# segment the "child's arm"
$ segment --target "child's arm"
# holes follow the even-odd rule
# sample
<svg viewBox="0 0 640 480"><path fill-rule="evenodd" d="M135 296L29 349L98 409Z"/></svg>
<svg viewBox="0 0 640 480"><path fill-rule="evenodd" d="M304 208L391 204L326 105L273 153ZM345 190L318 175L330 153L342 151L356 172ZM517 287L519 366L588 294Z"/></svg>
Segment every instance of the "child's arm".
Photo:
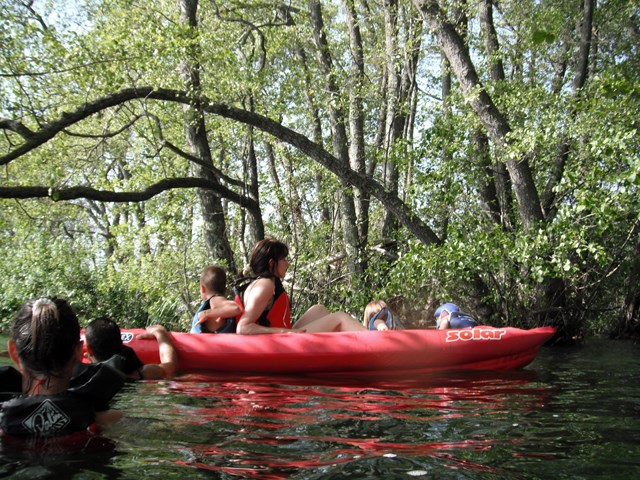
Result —
<svg viewBox="0 0 640 480"><path fill-rule="evenodd" d="M385 321L381 319L376 319L374 322L374 327L379 331L384 331L388 330L388 327Z"/></svg>
<svg viewBox="0 0 640 480"><path fill-rule="evenodd" d="M159 347L160 364L148 364L143 366L142 371L142 375L143 379L158 379L173 376L178 368L178 359L177 352L174 347L169 334L163 326L159 325L148 326L146 332L138 335L138 338L154 338L158 341Z"/></svg>
<svg viewBox="0 0 640 480"><path fill-rule="evenodd" d="M439 325L438 329L448 329L450 325L450 319L451 315L447 313L443 313L440 317Z"/></svg>
<svg viewBox="0 0 640 480"><path fill-rule="evenodd" d="M205 323L208 319L219 318L224 318L235 317L241 313L241 308L236 302L231 300L220 298L220 301L215 301L212 299L210 309L204 310L198 314L198 320L197 324Z"/></svg>

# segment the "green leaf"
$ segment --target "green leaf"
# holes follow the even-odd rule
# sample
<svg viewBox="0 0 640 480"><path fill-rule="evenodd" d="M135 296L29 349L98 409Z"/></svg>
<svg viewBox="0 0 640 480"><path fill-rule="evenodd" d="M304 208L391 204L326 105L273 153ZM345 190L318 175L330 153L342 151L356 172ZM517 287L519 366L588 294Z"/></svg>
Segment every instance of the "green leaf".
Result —
<svg viewBox="0 0 640 480"><path fill-rule="evenodd" d="M532 39L534 44L538 45L543 43L544 42L549 43L549 44L554 42L555 40L555 35L552 34L548 32L540 30L536 30L533 34Z"/></svg>

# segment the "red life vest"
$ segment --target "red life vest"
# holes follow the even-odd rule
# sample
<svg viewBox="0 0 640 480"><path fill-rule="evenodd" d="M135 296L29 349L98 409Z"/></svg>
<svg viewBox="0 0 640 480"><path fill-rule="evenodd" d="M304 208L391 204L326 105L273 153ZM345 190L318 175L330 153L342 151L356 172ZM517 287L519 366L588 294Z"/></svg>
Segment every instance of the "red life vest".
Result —
<svg viewBox="0 0 640 480"><path fill-rule="evenodd" d="M258 319L257 323L263 326L275 328L284 328L291 329L290 304L289 298L283 286L282 282L279 278L275 278L275 290L273 299ZM235 287L235 302L241 307L242 311L236 318L236 323L239 319L244 311L244 304L243 300L244 292L248 284Z"/></svg>
<svg viewBox="0 0 640 480"><path fill-rule="evenodd" d="M269 322L269 326L276 328L284 328L291 329L290 307L290 303L287 292L285 290L280 279L276 277L275 282L275 289L274 298L270 306L263 313L260 318L265 318Z"/></svg>

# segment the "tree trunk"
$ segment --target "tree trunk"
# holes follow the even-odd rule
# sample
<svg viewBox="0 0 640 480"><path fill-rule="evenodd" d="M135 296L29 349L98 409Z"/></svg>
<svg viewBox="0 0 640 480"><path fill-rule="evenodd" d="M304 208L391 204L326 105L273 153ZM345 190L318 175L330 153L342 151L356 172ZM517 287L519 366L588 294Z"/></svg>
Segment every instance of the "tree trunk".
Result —
<svg viewBox="0 0 640 480"><path fill-rule="evenodd" d="M204 224L205 239L212 258L225 264L231 272L237 270L232 250L227 237L226 222L220 198L207 189L197 189L202 209ZM188 144L193 155L209 164L213 163L207 136L203 113L199 104L194 104L185 108L185 131ZM198 64L185 61L180 67L181 72L187 91L200 92L201 88ZM196 16L198 5L198 0L179 0L181 15L181 22L194 29L198 28ZM197 165L196 170L196 175L214 183L219 183L217 179L210 169ZM197 53L193 52L196 59Z"/></svg>
<svg viewBox="0 0 640 480"><path fill-rule="evenodd" d="M278 204L276 208L277 213L282 229L287 237L292 237L292 231L291 219L287 214L288 209L286 206L279 176L277 171L275 155L272 144L270 142L266 142L265 146L266 154L269 166L269 169L274 186L275 194Z"/></svg>
<svg viewBox="0 0 640 480"><path fill-rule="evenodd" d="M634 252L632 259L632 265L630 273L628 277L627 286L627 293L625 298L623 323L621 327L618 331L612 333L616 336L631 336L636 338L640 333L640 230L636 238Z"/></svg>
<svg viewBox="0 0 640 480"><path fill-rule="evenodd" d="M595 0L584 0L582 8L582 21L579 27L580 33L579 50L576 65L576 74L572 83L572 96L574 100L578 99L580 92L586 81L588 72L593 23L593 16L595 5ZM562 180L571 149L570 137L564 132L557 148L557 155L542 197L542 206L547 218L552 217L556 211L554 207L555 197L555 188ZM576 112L572 107L568 114L569 122L575 118Z"/></svg>
<svg viewBox="0 0 640 480"><path fill-rule="evenodd" d="M441 57L440 61L441 69L441 92L444 116L451 118L452 116L450 97L452 90L452 78L450 65L444 52L441 52ZM450 216L449 209L442 209L442 214L438 227L438 232L443 241L447 239ZM452 156L446 148L442 148L441 159L444 164L452 162ZM449 190L452 179L448 176L444 181L444 190ZM448 120L445 121L449 124Z"/></svg>
<svg viewBox="0 0 640 480"><path fill-rule="evenodd" d="M499 210L499 221L505 229L512 229L511 212L511 187L507 170L504 161L492 162L486 155L483 164L488 175L485 185L485 200L494 221L496 212L494 208L496 200ZM479 4L479 19L487 57L490 63L490 76L493 82L501 82L505 80L504 66L500 52L500 47L493 19L493 0L482 0ZM478 131L475 136L477 140L477 147L480 152L488 152L488 139L484 133ZM495 200L491 198L495 193ZM491 170L488 168L493 164Z"/></svg>
<svg viewBox="0 0 640 480"><path fill-rule="evenodd" d="M296 54L301 64L304 71L305 93L305 98L310 114L311 123L313 126L313 141L323 147L323 134L319 111L315 99L313 92L313 84L307 63L306 54L300 45L296 45ZM331 219L330 209L323 193L324 180L322 171L319 169L315 175L315 183L316 195L321 213L320 220L324 223L328 224Z"/></svg>
<svg viewBox="0 0 640 480"><path fill-rule="evenodd" d="M475 153L481 176L479 190L481 202L485 210L494 223L504 225L502 213L496 187L494 180L495 169L493 168L492 161L489 149L489 141L484 131L478 128L473 133L473 141L475 148Z"/></svg>
<svg viewBox="0 0 640 480"><path fill-rule="evenodd" d="M359 24L353 0L345 0L345 12L349 29L350 49L351 55L349 97L349 122L351 143L349 150L350 164L352 169L361 173L365 173L365 150L363 102L362 93L365 81L364 59L362 41ZM369 231L369 209L370 197L369 193L356 188L354 192L355 202L355 211L358 222L357 226L360 243L359 249L364 251ZM366 270L367 259L363 256L361 269Z"/></svg>
<svg viewBox="0 0 640 480"><path fill-rule="evenodd" d="M322 137L322 123L320 119L320 112L313 93L313 83L307 62L307 56L303 49L300 45L296 45L296 54L304 72L304 88L305 98L311 119L311 123L313 126L313 141L319 145L324 146L324 141ZM320 205L320 220L324 223L329 223L331 220L331 213L329 210L329 206L325 199L326 195L323 194L324 177L322 171L318 170L315 176L315 181L316 197Z"/></svg>
<svg viewBox="0 0 640 480"><path fill-rule="evenodd" d="M116 239L112 232L111 228L112 226L106 210L106 204L102 202L96 202L92 200L86 200L86 211L90 218L91 218L98 233L104 240L104 245L103 253L106 259L110 259L115 252L114 245Z"/></svg>
<svg viewBox="0 0 640 480"><path fill-rule="evenodd" d="M325 87L330 96L330 102L328 110L332 132L334 153L342 164L350 166L348 142L345 125L344 113L341 104L341 96L334 77L333 67L325 32L320 3L316 0L309 0L310 19L312 23L317 58L326 80ZM342 227L352 283L356 285L360 283L364 273L364 266L363 262L365 258L363 244L359 236L355 206L354 201L353 190L348 183L341 181L343 187L340 197Z"/></svg>
<svg viewBox="0 0 640 480"><path fill-rule="evenodd" d="M400 82L400 90L401 107L398 120L399 137L405 139L408 145L413 145L413 139L418 101L418 65L421 54L424 19L408 6L404 15L405 30L407 37L405 41L406 48L403 49ZM405 166L405 178L402 199L406 201L411 183L410 179L414 155L408 155L409 161Z"/></svg>
<svg viewBox="0 0 640 480"><path fill-rule="evenodd" d="M384 181L385 189L393 194L398 195L398 183L399 177L397 165L393 156L393 148L402 131L399 122L398 114L400 106L400 69L397 63L398 50L397 41L398 7L397 0L384 0L385 49L385 65L387 81L387 88L386 92L387 106L385 123L384 150ZM391 238L397 227L397 220L391 215L389 211L385 211L382 233L384 238Z"/></svg>
<svg viewBox="0 0 640 480"><path fill-rule="evenodd" d="M255 135L253 126L248 126L247 131L247 135L248 151L246 159L246 169L248 177L248 196L260 206L259 191L258 164L255 151ZM252 246L260 240L264 239L264 226L262 216L252 214L249 224L249 236L248 243ZM248 96L249 110L253 112L254 107L253 97L251 93Z"/></svg>
<svg viewBox="0 0 640 480"><path fill-rule="evenodd" d="M498 110L493 101L481 83L471 59L470 54L461 37L447 20L436 0L414 0L419 8L423 11L438 38L464 93L467 97L473 109L486 129L489 136L498 149L508 146L508 141L507 137L511 130L503 114ZM539 197L527 157L517 159L511 159L507 161L507 168L518 203L520 218L524 228L531 231L543 218Z"/></svg>

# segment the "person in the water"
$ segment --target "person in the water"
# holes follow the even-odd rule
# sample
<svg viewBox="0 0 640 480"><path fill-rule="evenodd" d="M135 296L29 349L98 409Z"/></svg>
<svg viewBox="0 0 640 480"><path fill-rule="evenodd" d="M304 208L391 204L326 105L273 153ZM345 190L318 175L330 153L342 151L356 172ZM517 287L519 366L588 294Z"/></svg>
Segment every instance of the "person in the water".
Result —
<svg viewBox="0 0 640 480"><path fill-rule="evenodd" d="M25 302L14 319L8 351L17 368L3 366L0 370L0 384L5 396L14 397L0 405L2 413L0 424L4 434L23 437L45 437L60 436L88 430L93 426L112 422L122 417L121 412L111 410L108 404L124 384L124 379L117 371L102 365L96 365L86 369L79 376L72 378L73 369L82 357L82 345L78 318L66 300L53 297Z"/></svg>
<svg viewBox="0 0 640 480"><path fill-rule="evenodd" d="M127 378L137 380L150 380L166 378L174 375L178 368L178 359L176 350L166 329L160 325L147 326L146 332L139 334L137 338L147 338L156 340L159 345L160 364L145 364L139 359L134 350L123 344L120 327L115 321L107 317L100 317L92 321L87 325L84 335L87 350L86 357L90 362L105 364L122 372ZM83 364L77 367L82 368Z"/></svg>

